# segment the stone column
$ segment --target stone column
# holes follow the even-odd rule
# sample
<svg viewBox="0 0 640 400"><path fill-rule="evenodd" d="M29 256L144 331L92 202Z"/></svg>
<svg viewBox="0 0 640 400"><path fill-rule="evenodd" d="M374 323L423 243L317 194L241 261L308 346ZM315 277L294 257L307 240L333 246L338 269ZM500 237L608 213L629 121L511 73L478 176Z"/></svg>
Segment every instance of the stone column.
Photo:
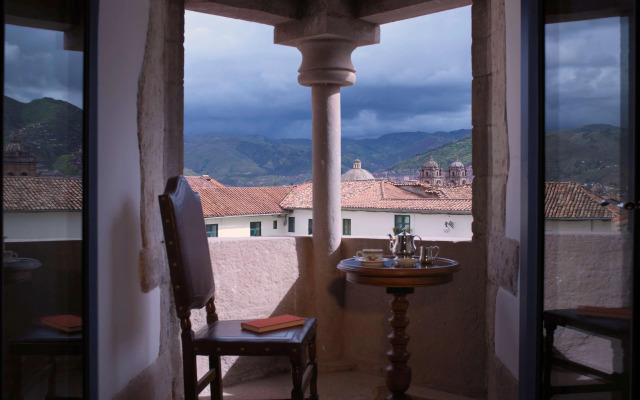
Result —
<svg viewBox="0 0 640 400"><path fill-rule="evenodd" d="M297 47L303 55L303 59L298 80L300 84L311 87L312 103L312 158L313 180L313 257L315 292L315 314L319 321L319 355L321 359L332 360L338 359L342 352L342 323L343 283L336 266L340 259L341 227L341 118L340 87L352 85L355 81L355 70L351 62L351 53L356 47L355 43L345 40L314 39L301 42Z"/></svg>
<svg viewBox="0 0 640 400"><path fill-rule="evenodd" d="M340 250L342 232L341 209L341 123L340 88L353 85L355 81L355 69L351 61L351 54L357 46L379 42L379 29L376 25L344 18L336 18L326 15L317 18L279 25L275 30L275 43L297 47L303 57L299 72L298 83L311 88L312 104L313 227L313 283L314 315L318 320L318 357L324 361L338 361L342 355L344 279L336 267L341 257Z"/></svg>

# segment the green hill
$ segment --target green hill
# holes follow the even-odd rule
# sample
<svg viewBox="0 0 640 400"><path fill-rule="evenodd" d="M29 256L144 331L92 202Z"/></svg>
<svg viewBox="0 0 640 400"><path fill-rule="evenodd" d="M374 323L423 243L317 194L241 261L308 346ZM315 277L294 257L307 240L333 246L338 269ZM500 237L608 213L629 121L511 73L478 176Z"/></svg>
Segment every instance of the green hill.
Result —
<svg viewBox="0 0 640 400"><path fill-rule="evenodd" d="M185 167L200 174L207 174L227 185L291 184L309 180L311 175L311 139L274 139L259 135L243 136L233 136L222 134L210 134L208 135L185 135ZM436 147L460 138L469 133L469 129L460 131L427 133L423 132L408 132L394 133L371 139L354 139L346 138L342 140L342 172L350 169L354 160L360 158L363 168L372 171L382 170L396 162L403 160L421 150Z"/></svg>
<svg viewBox="0 0 640 400"><path fill-rule="evenodd" d="M606 188L620 189L620 128L609 125L599 124L597 125L589 125L570 130L546 132L546 158L545 181L576 181L589 186L598 182Z"/></svg>
<svg viewBox="0 0 640 400"><path fill-rule="evenodd" d="M67 102L50 98L45 98L34 100L29 103L22 103L11 98L4 96L4 144L8 143L13 136L17 136L24 148L34 152L39 164L50 170L57 170L67 175L77 175L81 173L81 166L78 161L82 148L82 122L83 118L81 109Z"/></svg>
<svg viewBox="0 0 640 400"><path fill-rule="evenodd" d="M385 171L394 171L418 169L428 161L432 157L444 169L458 158L462 163L467 164L471 162L472 150L471 134L470 133L460 139L413 156L405 160L395 164L385 169Z"/></svg>
<svg viewBox="0 0 640 400"><path fill-rule="evenodd" d="M619 188L620 172L620 128L609 125L600 124L596 125L588 125L569 130L547 132L545 145L546 151L546 160L545 181L576 181L589 187L596 183L602 184L605 188L615 189ZM385 169L387 171L417 170L432 156L440 165L443 169L458 157L465 164L471 162L471 134L461 139L410 157Z"/></svg>

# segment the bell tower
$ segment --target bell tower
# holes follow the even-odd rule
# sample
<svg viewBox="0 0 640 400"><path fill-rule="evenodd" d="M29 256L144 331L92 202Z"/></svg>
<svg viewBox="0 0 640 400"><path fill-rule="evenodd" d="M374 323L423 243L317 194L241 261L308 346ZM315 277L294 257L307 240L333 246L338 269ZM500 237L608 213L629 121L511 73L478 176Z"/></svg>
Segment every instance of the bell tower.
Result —
<svg viewBox="0 0 640 400"><path fill-rule="evenodd" d="M38 174L36 170L37 164L37 160L33 152L26 150L21 144L17 136L13 136L10 141L11 142L5 146L4 153L3 176L29 176L34 177Z"/></svg>

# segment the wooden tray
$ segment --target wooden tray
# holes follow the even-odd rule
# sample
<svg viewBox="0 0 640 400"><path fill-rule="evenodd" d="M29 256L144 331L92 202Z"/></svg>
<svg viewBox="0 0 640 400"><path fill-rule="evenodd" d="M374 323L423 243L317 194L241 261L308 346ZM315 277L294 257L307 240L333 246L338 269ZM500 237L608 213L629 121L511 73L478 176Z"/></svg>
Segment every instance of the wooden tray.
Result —
<svg viewBox="0 0 640 400"><path fill-rule="evenodd" d="M460 266L458 262L454 260L443 258L437 258L433 263L423 266L418 263L413 267L405 267L395 266L395 260L390 260L385 262L384 266L375 267L371 266L363 266L356 258L350 258L341 261L337 267L347 273L347 281L355 283L377 286L388 287L414 287L429 286L446 283L451 281L453 277L453 273L460 270Z"/></svg>

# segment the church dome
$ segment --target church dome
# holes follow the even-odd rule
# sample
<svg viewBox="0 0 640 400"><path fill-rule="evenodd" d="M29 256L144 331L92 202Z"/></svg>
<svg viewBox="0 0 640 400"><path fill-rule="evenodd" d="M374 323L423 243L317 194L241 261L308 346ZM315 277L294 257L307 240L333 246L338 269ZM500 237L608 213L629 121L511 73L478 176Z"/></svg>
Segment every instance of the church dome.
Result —
<svg viewBox="0 0 640 400"><path fill-rule="evenodd" d="M4 150L5 150L6 153L20 153L25 151L21 144L19 140L16 136L13 136L10 141L6 146Z"/></svg>
<svg viewBox="0 0 640 400"><path fill-rule="evenodd" d="M465 165L460 162L458 157L456 157L456 161L452 162L450 165L450 169L462 169L466 168L463 166Z"/></svg>
<svg viewBox="0 0 640 400"><path fill-rule="evenodd" d="M439 168L439 164L433 159L433 156L430 156L430 158L423 166L424 168L433 169L437 169Z"/></svg>
<svg viewBox="0 0 640 400"><path fill-rule="evenodd" d="M370 172L365 169L361 169L361 162L358 158L354 162L353 168L349 170L342 175L341 180L345 181L362 180L374 180L375 178Z"/></svg>

